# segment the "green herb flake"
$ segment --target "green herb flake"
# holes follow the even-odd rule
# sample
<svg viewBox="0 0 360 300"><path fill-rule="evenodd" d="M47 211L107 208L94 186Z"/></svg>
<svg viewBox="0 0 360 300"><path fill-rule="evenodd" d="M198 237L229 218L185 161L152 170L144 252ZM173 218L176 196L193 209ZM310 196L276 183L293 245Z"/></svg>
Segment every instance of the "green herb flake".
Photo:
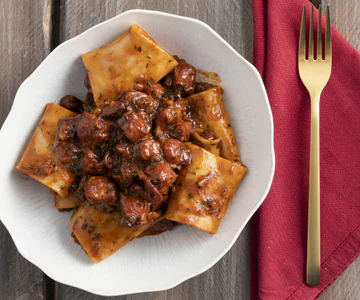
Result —
<svg viewBox="0 0 360 300"><path fill-rule="evenodd" d="M34 146L33 151L36 152L36 148Z"/></svg>
<svg viewBox="0 0 360 300"><path fill-rule="evenodd" d="M168 61L169 63L173 61L171 60Z"/></svg>
<svg viewBox="0 0 360 300"><path fill-rule="evenodd" d="M137 49L137 45L135 43L134 48Z"/></svg>
<svg viewBox="0 0 360 300"><path fill-rule="evenodd" d="M187 208L187 211L190 211L190 208Z"/></svg>
<svg viewBox="0 0 360 300"><path fill-rule="evenodd" d="M194 171L191 173L194 175L196 175L196 172Z"/></svg>
<svg viewBox="0 0 360 300"><path fill-rule="evenodd" d="M137 218L135 216L131 216L130 219L131 220L135 220Z"/></svg>
<svg viewBox="0 0 360 300"><path fill-rule="evenodd" d="M103 95L102 92L100 92L99 97L99 99L101 99Z"/></svg>
<svg viewBox="0 0 360 300"><path fill-rule="evenodd" d="M188 194L188 199L191 199L195 197L191 194Z"/></svg>
<svg viewBox="0 0 360 300"><path fill-rule="evenodd" d="M146 64L146 68L148 68L148 64Z"/></svg>

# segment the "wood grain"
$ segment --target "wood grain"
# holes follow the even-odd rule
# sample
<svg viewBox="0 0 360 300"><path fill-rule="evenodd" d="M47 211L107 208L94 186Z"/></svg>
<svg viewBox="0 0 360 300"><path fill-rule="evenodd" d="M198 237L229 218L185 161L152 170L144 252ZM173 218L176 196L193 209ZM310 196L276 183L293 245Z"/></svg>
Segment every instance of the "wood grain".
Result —
<svg viewBox="0 0 360 300"><path fill-rule="evenodd" d="M129 9L138 8L161 11L199 19L210 25L242 55L250 61L252 56L252 36L253 38L251 0L239 1L194 1L190 0L180 1L155 0L151 1L80 1L62 0L61 5L61 23L60 40L64 41L84 31L94 25ZM246 227L235 245L223 259L207 272L167 291L133 295L111 298L132 300L139 299L214 299L218 300L225 299L249 299L250 275L249 227ZM59 285L59 299L105 299L68 286Z"/></svg>
<svg viewBox="0 0 360 300"><path fill-rule="evenodd" d="M325 12L326 6L330 5L330 12L331 22L340 33L360 52L360 37L359 33L360 25L360 5L358 0L337 1L335 0L322 0L322 11ZM324 293L319 299L324 300L342 299L345 300L360 299L360 257L347 268L347 269Z"/></svg>
<svg viewBox="0 0 360 300"><path fill-rule="evenodd" d="M10 109L17 89L22 82L39 64L52 49L60 43L84 31L94 25L129 9L137 8L157 10L195 18L205 21L246 58L251 61L253 36L251 0L226 0L222 1L202 0L150 0L146 1L134 0L21 0L17 1L0 1L0 65L4 68L0 75L0 127L4 121ZM82 299L86 300L105 299L117 300L168 299L181 300L196 299L249 299L250 271L249 227L246 227L233 247L213 268L199 276L195 277L172 289L160 292L130 295L119 297L100 297L75 288L52 282L49 278L43 275L41 271L21 257L4 226L0 222L0 299L59 299L63 300ZM356 49L360 50L360 5L357 0L338 1L334 0L313 0L323 5L330 4L331 8L332 23ZM329 287L329 288L319 299L360 299L360 257ZM43 289L43 282L47 283Z"/></svg>
<svg viewBox="0 0 360 300"><path fill-rule="evenodd" d="M19 86L23 81L40 63L45 58L46 54L44 45L42 21L43 3L41 0L27 1L0 1L0 63L2 70L0 73L0 125L1 127L11 107L16 92ZM42 272L36 267L24 259L17 250L9 234L1 222L0 225L0 299L42 299Z"/></svg>

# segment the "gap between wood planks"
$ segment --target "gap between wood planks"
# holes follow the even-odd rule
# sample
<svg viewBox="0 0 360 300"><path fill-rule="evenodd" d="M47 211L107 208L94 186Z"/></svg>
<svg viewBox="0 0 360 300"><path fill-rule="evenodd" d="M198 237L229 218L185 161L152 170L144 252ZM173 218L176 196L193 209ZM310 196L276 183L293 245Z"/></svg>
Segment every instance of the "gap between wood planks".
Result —
<svg viewBox="0 0 360 300"><path fill-rule="evenodd" d="M46 55L49 55L51 51L59 45L60 41L60 0L43 0L43 17L42 24L43 28L44 44ZM59 298L58 287L59 283L53 280L44 273L43 274L43 300L58 300Z"/></svg>

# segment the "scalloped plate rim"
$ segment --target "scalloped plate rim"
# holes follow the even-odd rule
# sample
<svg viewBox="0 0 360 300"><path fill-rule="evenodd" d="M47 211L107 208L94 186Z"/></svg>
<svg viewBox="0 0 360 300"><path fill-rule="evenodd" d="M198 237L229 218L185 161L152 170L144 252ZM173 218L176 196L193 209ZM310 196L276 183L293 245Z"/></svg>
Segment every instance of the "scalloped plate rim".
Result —
<svg viewBox="0 0 360 300"><path fill-rule="evenodd" d="M124 12L116 16L98 24L88 29L82 33L66 41L55 48L39 65L23 82L18 89L11 109L0 131L0 140L1 142L3 133L14 116L15 109L18 104L17 97L27 84L29 80L35 74L41 71L44 66L50 60L53 53L60 51L66 45L78 39L83 38L95 29L124 16L128 14L145 14L160 15L184 20L185 21L195 23L200 26L204 27L214 35L221 43L232 51L237 57L243 61L252 72L256 75L256 79L260 86L265 102L271 127L270 129L271 133L271 167L269 179L261 200L256 205L243 223L238 229L236 233L223 250L220 255L214 256L211 262L204 267L181 278L175 280L165 285L160 284L151 288L143 289L140 287L137 289L128 290L122 286L118 292L109 292L95 286L79 286L77 283L67 279L66 275L55 274L51 269L42 263L33 252L24 250L20 240L13 232L11 227L6 224L7 217L3 214L0 208L0 218L13 240L19 253L27 260L36 266L51 278L60 283L75 287L98 295L107 296L117 296L136 293L161 291L173 288L181 283L206 271L216 264L229 250L233 245L239 236L245 226L256 211L263 202L269 191L271 186L275 170L274 135L274 127L272 114L266 91L259 73L254 66L245 59L229 44L216 32L208 24L196 19L158 11L138 9L133 9Z"/></svg>

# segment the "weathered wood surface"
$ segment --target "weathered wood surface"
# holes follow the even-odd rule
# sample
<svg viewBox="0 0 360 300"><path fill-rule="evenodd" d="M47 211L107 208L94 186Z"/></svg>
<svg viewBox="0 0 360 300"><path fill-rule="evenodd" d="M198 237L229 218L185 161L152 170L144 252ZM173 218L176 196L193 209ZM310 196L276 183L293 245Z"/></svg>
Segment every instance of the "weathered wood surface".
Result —
<svg viewBox="0 0 360 300"><path fill-rule="evenodd" d="M251 0L226 0L222 1L202 0L150 0L146 1L116 0L21 0L17 1L0 1L0 62L3 70L0 74L0 127L9 111L17 89L21 83L36 67L51 50L60 43L79 34L94 25L129 9L137 8L157 10L199 19L207 23L213 28L241 54L247 59L251 60L253 34ZM157 299L191 300L204 299L249 299L250 265L249 228L245 228L237 242L227 255L208 271L168 291L106 298L93 295L75 288L52 282L42 275L41 271L20 256L4 226L0 223L0 299L62 299L66 300L79 299L90 300L101 299L124 300ZM338 1L334 0L323 0L322 4L331 4L332 22L349 41L355 47L360 51L360 8L357 0ZM320 299L360 299L360 259L356 260L323 295ZM47 288L43 289L43 282Z"/></svg>
<svg viewBox="0 0 360 300"><path fill-rule="evenodd" d="M42 24L43 0L35 0L33 1L0 1L0 64L1 68L0 77L0 127L1 127L10 109L17 90L20 85L41 62L46 56ZM28 299L42 299L42 280L43 276L41 271L22 257L17 250L9 234L0 221L0 299L8 300L13 299L23 300Z"/></svg>
<svg viewBox="0 0 360 300"><path fill-rule="evenodd" d="M350 43L360 52L360 2L356 0L336 1L338 0L322 0L322 7L324 12L326 5L330 5L331 13L331 22ZM320 298L322 300L333 300L338 299L345 300L360 299L360 256L347 269L325 292Z"/></svg>

